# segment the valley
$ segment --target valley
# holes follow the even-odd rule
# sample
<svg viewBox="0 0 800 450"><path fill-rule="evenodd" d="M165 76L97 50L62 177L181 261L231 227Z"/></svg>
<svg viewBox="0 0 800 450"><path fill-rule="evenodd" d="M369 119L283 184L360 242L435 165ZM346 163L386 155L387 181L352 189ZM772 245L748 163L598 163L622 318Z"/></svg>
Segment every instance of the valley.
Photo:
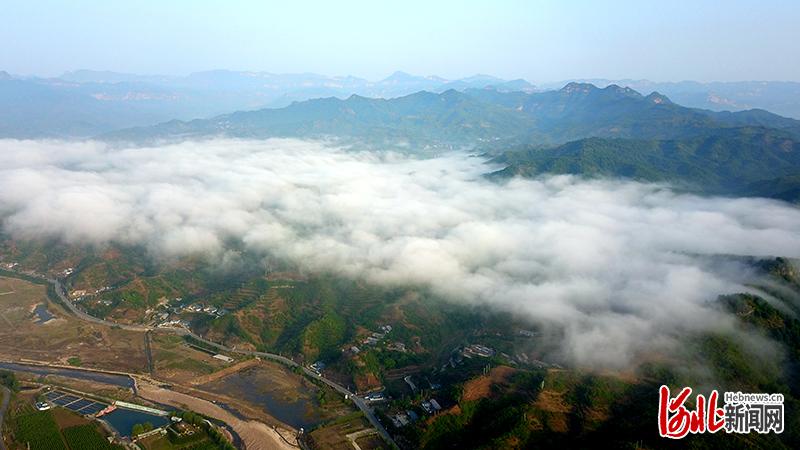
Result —
<svg viewBox="0 0 800 450"><path fill-rule="evenodd" d="M40 259L35 251L6 264L2 285L2 317L13 325L0 332L0 358L9 362L43 365L50 369L112 371L135 379L135 389L110 385L101 376L78 381L67 374L25 375L21 378L126 401L145 401L197 412L225 423L246 448L328 448L334 441L349 449L351 439L358 439L360 448L381 448L385 444L366 433L375 426L400 448L440 448L449 446L451 439L491 439L492 445L510 445L532 439L562 445L565 439L587 439L605 432L616 412L626 401L649 402L649 381L667 371L680 378L688 375L673 371L668 354L645 360L646 372L597 372L564 367L548 357L546 333L528 325L508 334L509 316L466 311L438 302L428 304L422 291L383 291L381 303L359 302L360 296L373 296L383 290L350 282L282 272L257 276L241 286L201 294L228 312L220 316L183 308L176 310L182 324L166 326L145 316L123 323L90 317L65 286L83 278L82 270L97 274L97 266L109 263L90 255L91 265L77 264L81 269L64 271L62 261L32 269ZM342 295L358 313L335 307L327 313L362 318L363 322L344 321L340 334L325 331L325 340L313 340L315 323L330 325L330 317L306 321L297 338L288 337L287 330L264 333L269 328L254 328L248 317L268 318L255 312L281 307L283 320L292 317L292 296L298 296L303 309L313 305L313 298L302 297L305 292L328 292L331 307ZM732 345L729 337L695 337L702 344L699 355L715 355ZM778 261L762 269L798 285L795 271ZM478 423L497 413L494 407L512 412L507 422L489 420L483 436ZM171 270L169 264L132 283L143 287ZM753 379L737 376L726 381L739 388L760 382L755 374ZM42 323L35 306L44 305L50 318ZM462 426L476 430L480 438L461 433ZM576 435L575 420L585 415L580 430ZM254 299L235 304L243 292ZM778 380L784 376L777 371L767 379ZM26 374L11 364L0 367ZM102 255L120 255L126 251L119 249ZM283 349L284 356L262 350ZM300 444L292 444L301 428ZM116 295L114 288L99 295ZM510 418L527 417L523 424ZM67 249L63 255L74 255L75 249ZM431 315L444 307L443 316ZM742 368L751 364L738 359Z"/></svg>
<svg viewBox="0 0 800 450"><path fill-rule="evenodd" d="M102 373L109 371L133 378L135 384L131 385L135 398L169 404L176 407L188 407L221 420L243 434L242 438L249 448L296 448L286 443L295 441L296 429L272 417L268 411L275 408L280 409L283 397L259 411L259 400L246 400L249 396L233 398L191 387L189 380L203 373L208 366L212 372L224 366L216 358L202 363L206 354L185 346L180 352L182 370L179 375L172 372L162 380L169 380L178 391L166 390L145 372L144 333L129 331L121 335L115 334L115 325L105 326L92 322L90 337L101 336L107 353L100 355L103 359L97 359L97 346L92 346L88 336L70 336L72 345L58 340L58 346L41 349L36 339L54 340L63 337L57 326L80 328L79 322L54 302L48 305L54 316L48 324L35 324L41 326L51 325L53 329L42 330L40 336L24 326L30 319L30 314L16 314L23 308L40 301L48 302L44 287L20 279L3 277L3 285L19 291L18 303L3 303L3 314L10 320L15 320L14 328L5 328L4 338L13 339L18 331L25 331L31 339L24 348L11 345L0 346L0 356L3 360L35 365L28 366L0 363L2 368L25 374L37 372L52 383L62 383L65 379L70 386L75 384L74 378L81 376L84 389L88 387L95 393L110 393L119 399L121 393L110 390L108 383L116 383ZM299 383L302 378L275 365L266 364L262 369L268 380L284 379L286 383ZM172 364L161 352L160 339L155 346L156 368L165 360L168 368ZM351 409L343 403L338 411L332 410L333 417L342 414L349 414ZM134 349L115 347L121 343L137 342L143 343ZM215 405L219 402L227 404L236 415ZM77 370L93 370L86 375L73 373ZM164 336L168 345L176 342ZM125 365L117 362L122 358L126 359ZM273 428L265 428L264 422L271 424ZM25 353L25 347L34 350ZM231 372L228 376L235 376L237 372ZM81 369L65 369L73 366ZM129 393L122 398L131 398ZM240 417L251 417L243 421ZM17 354L16 349L24 350Z"/></svg>
<svg viewBox="0 0 800 450"><path fill-rule="evenodd" d="M796 0L655 2L629 0L567 2L561 1L256 2L10 0L2 4L0 68L0 450L785 450L800 449L800 61L797 50L800 5Z"/></svg>

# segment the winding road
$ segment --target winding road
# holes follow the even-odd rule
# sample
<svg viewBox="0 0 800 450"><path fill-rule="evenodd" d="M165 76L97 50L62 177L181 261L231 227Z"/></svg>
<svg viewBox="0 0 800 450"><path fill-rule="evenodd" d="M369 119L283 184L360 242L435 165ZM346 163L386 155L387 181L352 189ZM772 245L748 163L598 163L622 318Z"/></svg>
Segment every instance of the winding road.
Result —
<svg viewBox="0 0 800 450"><path fill-rule="evenodd" d="M50 278L39 275L30 275L47 281L51 284L62 303L77 317L85 321L126 330L148 333L157 330L190 337L212 347L225 352L258 357L278 362L292 368L300 368L307 376L320 381L353 401L354 405L362 412L372 425L393 448L399 448L395 442L380 422L372 409L365 401L343 386L307 368L284 356L272 353L232 349L224 345L206 339L184 328L159 328L141 325L127 325L105 320L92 316L81 309L68 299L62 284L58 279Z"/></svg>

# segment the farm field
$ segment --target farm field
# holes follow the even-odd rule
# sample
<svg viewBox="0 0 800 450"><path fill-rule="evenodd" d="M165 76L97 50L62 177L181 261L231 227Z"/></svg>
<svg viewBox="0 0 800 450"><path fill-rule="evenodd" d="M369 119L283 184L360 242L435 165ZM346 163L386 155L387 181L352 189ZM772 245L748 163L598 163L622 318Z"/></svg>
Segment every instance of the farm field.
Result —
<svg viewBox="0 0 800 450"><path fill-rule="evenodd" d="M24 404L16 410L14 417L9 420L12 440L9 449L53 450L121 450L121 446L110 444L100 430L99 425L63 408L57 408L47 411L36 411L28 404Z"/></svg>
<svg viewBox="0 0 800 450"><path fill-rule="evenodd" d="M214 358L209 353L190 347L182 337L155 332L150 335L155 375L159 378L175 382L190 380L211 374L223 368L229 364Z"/></svg>
<svg viewBox="0 0 800 450"><path fill-rule="evenodd" d="M70 427L62 430L62 433L67 443L68 447L72 450L117 450L123 448L117 445L111 444L97 431L97 426L93 424L82 425Z"/></svg>
<svg viewBox="0 0 800 450"><path fill-rule="evenodd" d="M14 360L29 359L67 365L71 362L76 366L134 372L140 372L146 365L143 334L80 321L66 313L62 306L48 299L45 286L16 278L0 277L0 307L0 358ZM35 311L37 307L46 308L47 314L52 317L43 323Z"/></svg>

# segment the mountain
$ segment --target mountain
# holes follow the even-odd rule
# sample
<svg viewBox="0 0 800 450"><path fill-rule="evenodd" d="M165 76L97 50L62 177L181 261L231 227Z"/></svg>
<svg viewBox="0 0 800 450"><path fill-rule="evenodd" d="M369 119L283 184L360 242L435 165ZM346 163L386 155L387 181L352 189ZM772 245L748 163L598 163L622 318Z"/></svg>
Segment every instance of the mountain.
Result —
<svg viewBox="0 0 800 450"><path fill-rule="evenodd" d="M534 177L544 173L573 174L591 177L621 177L650 182L669 182L687 191L708 194L731 195L751 195L771 197L794 202L800 201L800 141L785 131L756 127L722 128L713 136L676 140L641 140L589 138L546 149L536 148L519 149L508 151L494 158L493 162L506 165L505 169L491 175L495 178L505 178L513 176Z"/></svg>
<svg viewBox="0 0 800 450"><path fill-rule="evenodd" d="M212 119L187 122L173 121L153 127L125 130L109 134L104 138L132 140L214 136L255 137L336 137L378 143L394 142L439 146L484 146L502 148L512 143L556 144L589 137L640 139L678 139L716 135L720 129L747 126L759 126L779 129L800 135L800 121L785 118L763 111L719 113L688 108L672 103L666 96L655 93L645 97L632 89L612 86L601 89L589 84L571 83L560 90L540 93L505 92L489 88L460 91L451 90L438 94L426 91L388 100L352 96L345 100L330 98L299 102L282 109L266 109L222 115Z"/></svg>
<svg viewBox="0 0 800 450"><path fill-rule="evenodd" d="M397 72L383 80L371 81L352 76L332 77L310 73L294 74L279 74L260 72L216 70L193 73L187 76L141 75L104 71L79 70L65 73L57 78L14 78L4 72L0 74L0 116L4 120L0 127L0 137L26 138L49 137L88 137L117 129L153 125L173 119L186 120L211 117L235 111L286 107L297 101L330 97L345 99L354 94L368 97L393 98L421 91L442 92L451 89L483 88L492 83L502 90L532 90L533 86L523 80L507 81L483 75L453 81L434 76L423 77Z"/></svg>
<svg viewBox="0 0 800 450"><path fill-rule="evenodd" d="M83 138L121 128L150 125L176 118L187 119L210 116L242 107L245 103L229 96L219 95L212 97L199 96L187 91L174 90L144 83L130 82L98 83L78 83L55 79L34 79L0 78L0 137L15 138Z"/></svg>
<svg viewBox="0 0 800 450"><path fill-rule="evenodd" d="M674 103L667 97L656 92L645 96L632 89L615 85L602 88L586 83L569 83L560 90L529 94L518 92L507 93L488 89L467 91L467 93L486 102L502 105L535 118L537 132L547 137L549 141L561 142L593 136L598 137L643 139L675 139L709 134L719 127L750 126L761 126L785 129L800 133L800 121L789 119L764 111L748 111L719 113L685 107Z"/></svg>
<svg viewBox="0 0 800 450"><path fill-rule="evenodd" d="M453 90L438 94L424 91L394 99L376 99L354 95L344 100L333 97L294 103L286 108L233 113L206 120L196 120L188 122L173 121L150 127L126 130L108 134L104 138L128 140L199 137L220 135L253 138L280 137L307 137L320 138L329 137L352 138L374 143L398 142L406 144L455 146L496 139L515 134L531 125L529 118L515 111L481 101L469 95Z"/></svg>
<svg viewBox="0 0 800 450"><path fill-rule="evenodd" d="M164 119L165 115L155 114L148 110L149 101L144 100L128 107L122 107L121 102L104 101L104 96L110 93L106 90L97 90L93 96L81 87L70 83L37 81L18 79L0 79L0 136L16 138L90 136L100 131L111 130L130 124L145 124ZM160 94L152 91L145 95L155 97Z"/></svg>
<svg viewBox="0 0 800 450"><path fill-rule="evenodd" d="M58 79L75 83L166 83L170 81L171 77L160 75L143 75L124 73L109 71L81 70L64 72Z"/></svg>
<svg viewBox="0 0 800 450"><path fill-rule="evenodd" d="M602 87L613 84L632 88L641 92L657 91L665 94L678 103L691 107L718 111L725 110L738 111L752 109L764 109L788 117L800 119L800 82L778 81L711 82L705 83L692 81L670 82L654 82L647 80L619 80L589 79L576 81L589 82ZM556 89L565 84L565 82L544 84L543 88Z"/></svg>

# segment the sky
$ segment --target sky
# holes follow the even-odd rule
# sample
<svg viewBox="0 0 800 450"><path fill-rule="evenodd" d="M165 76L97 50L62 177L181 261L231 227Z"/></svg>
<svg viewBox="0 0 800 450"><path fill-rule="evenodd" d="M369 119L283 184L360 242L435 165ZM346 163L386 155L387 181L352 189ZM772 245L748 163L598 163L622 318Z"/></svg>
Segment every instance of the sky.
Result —
<svg viewBox="0 0 800 450"><path fill-rule="evenodd" d="M222 1L210 0L138 1L76 0L62 1L4 0L0 19L0 69L21 75L56 76L67 70L90 69L138 73L178 75L209 69L253 70L281 73L309 72L380 79L397 70L456 79L478 73L543 82L579 78L722 81L753 80L800 81L800 58L796 57L800 31L800 4L795 0L703 0L537 1L533 0L453 1Z"/></svg>

